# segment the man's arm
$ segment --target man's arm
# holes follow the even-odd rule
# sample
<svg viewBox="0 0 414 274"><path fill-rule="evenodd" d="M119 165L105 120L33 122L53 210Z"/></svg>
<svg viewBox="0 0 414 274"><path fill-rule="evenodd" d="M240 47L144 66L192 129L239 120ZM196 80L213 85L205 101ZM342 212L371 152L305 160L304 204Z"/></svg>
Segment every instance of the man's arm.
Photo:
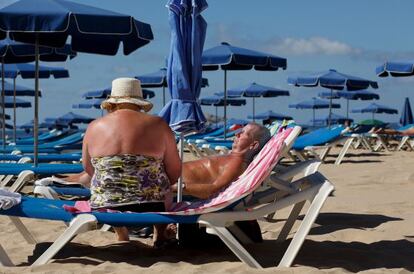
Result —
<svg viewBox="0 0 414 274"><path fill-rule="evenodd" d="M235 180L241 175L242 171L240 167L240 163L237 161L232 161L227 163L225 168L224 168L222 173L218 176L214 182L210 184L196 183L188 183L184 182L185 186L184 193L186 193L199 198L205 199L220 191L222 188L226 187Z"/></svg>

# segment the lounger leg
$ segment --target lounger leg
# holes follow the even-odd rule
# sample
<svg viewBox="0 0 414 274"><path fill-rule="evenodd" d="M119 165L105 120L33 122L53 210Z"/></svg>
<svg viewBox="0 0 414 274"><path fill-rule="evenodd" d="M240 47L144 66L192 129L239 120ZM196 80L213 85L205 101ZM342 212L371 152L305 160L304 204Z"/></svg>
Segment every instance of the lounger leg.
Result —
<svg viewBox="0 0 414 274"><path fill-rule="evenodd" d="M325 159L329 153L331 149L331 146L326 147L328 148L323 149L320 155L319 156L320 159L323 163Z"/></svg>
<svg viewBox="0 0 414 274"><path fill-rule="evenodd" d="M70 241L78 234L92 230L96 228L97 220L93 215L87 214L82 214L73 219L70 225L55 241L33 264L33 266L46 264L50 259Z"/></svg>
<svg viewBox="0 0 414 274"><path fill-rule="evenodd" d="M302 209L305 203L305 201L302 201L302 202L295 204L291 211L291 212L280 233L277 239L277 242L281 242L285 241L294 224Z"/></svg>
<svg viewBox="0 0 414 274"><path fill-rule="evenodd" d="M9 217L9 218L21 234L26 241L30 244L36 244L37 242L35 238L30 232L27 228L22 222L19 218L15 217Z"/></svg>
<svg viewBox="0 0 414 274"><path fill-rule="evenodd" d="M7 253L0 244L0 266L14 266L13 262L12 262Z"/></svg>
<svg viewBox="0 0 414 274"><path fill-rule="evenodd" d="M405 146L407 146L408 149L412 150L412 147L409 145L408 140L409 142L409 137L407 136L403 136L396 150L398 151L402 149Z"/></svg>
<svg viewBox="0 0 414 274"><path fill-rule="evenodd" d="M340 152L335 162L335 165L340 165L349 148L350 147L352 142L353 142L353 138L349 138L345 143Z"/></svg>
<svg viewBox="0 0 414 274"><path fill-rule="evenodd" d="M203 221L202 223L207 225L207 226L215 232L213 234L217 235L227 246L241 261L245 263L249 266L255 268L262 268L261 266L248 252L234 237L225 227L222 227L214 226L208 223Z"/></svg>
<svg viewBox="0 0 414 274"><path fill-rule="evenodd" d="M9 189L9 191L14 192L19 192L27 183L29 181L34 179L34 172L29 170L25 170L21 172L20 172L17 179Z"/></svg>
<svg viewBox="0 0 414 274"><path fill-rule="evenodd" d="M328 181L325 181L318 191L318 193L313 200L299 228L295 234L290 244L280 262L278 266L283 267L290 267L298 252L310 230L312 225L317 217L319 212L327 198L334 188L332 184Z"/></svg>

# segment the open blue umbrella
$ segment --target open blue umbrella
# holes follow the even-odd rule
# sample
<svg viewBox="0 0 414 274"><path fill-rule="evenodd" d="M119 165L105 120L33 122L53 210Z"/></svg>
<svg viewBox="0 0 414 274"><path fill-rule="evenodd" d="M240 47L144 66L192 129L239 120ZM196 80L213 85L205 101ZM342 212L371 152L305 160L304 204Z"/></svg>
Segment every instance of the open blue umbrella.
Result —
<svg viewBox="0 0 414 274"><path fill-rule="evenodd" d="M107 89L102 89L98 90L85 92L82 96L82 97L86 99L99 98L107 98L111 93L111 88L105 88ZM153 91L146 89L142 89L143 95L143 99L152 98L156 95L155 94Z"/></svg>
<svg viewBox="0 0 414 274"><path fill-rule="evenodd" d="M394 61L396 62L390 61L392 62L386 62L380 66L379 65L376 69L376 74L380 77L385 77L389 76L398 77L413 76L414 74L414 62L410 61Z"/></svg>
<svg viewBox="0 0 414 274"><path fill-rule="evenodd" d="M292 77L288 77L288 83L295 86L314 87L319 86L330 89L332 94L334 90L344 90L353 91L357 90L366 89L369 87L378 88L377 82L358 77L345 74L337 72L336 70L330 69L331 70L311 74L302 76ZM332 112L330 106L329 111L330 115ZM330 104L332 104L332 98L330 98ZM328 125L330 126L330 122Z"/></svg>
<svg viewBox="0 0 414 274"><path fill-rule="evenodd" d="M345 98L347 100L346 115L347 113L346 118L349 118L349 100L379 100L380 98L379 94L366 90L359 90L355 91L346 91L320 92L318 95L319 97L328 99L332 98L333 99Z"/></svg>
<svg viewBox="0 0 414 274"><path fill-rule="evenodd" d="M7 32L13 40L35 44L35 53L36 76L38 76L39 50L39 45L53 47L63 47L69 35L72 49L76 51L109 55L116 55L121 41L123 45L123 53L127 55L150 42L154 38L150 25L136 20L130 16L85 5L62 0L42 0L32 1L22 0L0 9L0 31ZM34 120L35 126L34 147L34 163L37 167L38 143L37 128L38 118L37 115ZM35 77L35 90L38 91L38 77ZM37 100L35 100L35 109L37 106Z"/></svg>
<svg viewBox="0 0 414 274"><path fill-rule="evenodd" d="M413 124L414 122L412 111L410 104L409 98L405 98L404 106L401 115L400 120L400 124L403 126L410 124Z"/></svg>
<svg viewBox="0 0 414 274"><path fill-rule="evenodd" d="M310 99L312 100L303 101L296 104L291 104L290 103L289 108L303 109L312 109L313 111L313 119L311 120L315 121L315 109L319 109L340 108L340 104L332 103L328 101L322 100L315 98Z"/></svg>
<svg viewBox="0 0 414 274"><path fill-rule="evenodd" d="M229 97L236 96L250 97L253 98L253 112L252 116L254 122L255 118L255 98L258 97L270 97L285 96L289 96L289 91L266 86L258 84L253 82L245 86L229 89L227 94Z"/></svg>
<svg viewBox="0 0 414 274"><path fill-rule="evenodd" d="M16 78L20 75L24 79L31 79L35 78L36 68L34 64L24 63L19 63L15 64L4 64L4 72L5 78L13 78L13 85L16 85ZM48 78L52 76L56 79L69 77L69 73L66 69L59 67L39 66L39 75L38 73L39 78ZM13 132L13 138L16 143L16 110L14 107L14 121L13 123L15 128ZM22 93L17 93L17 90L16 93L12 92L12 96L23 96ZM35 93L33 89L33 94L29 94L26 96L35 96ZM7 91L5 96L8 96ZM39 94L40 97L40 91Z"/></svg>
<svg viewBox="0 0 414 274"><path fill-rule="evenodd" d="M213 95L215 96L212 96L200 98L200 104L203 105L211 106L215 106L216 124L218 124L218 113L217 108L221 106L224 106L224 104L234 106L241 106L246 104L246 100L244 99L232 98L228 98L225 101L223 96Z"/></svg>
<svg viewBox="0 0 414 274"><path fill-rule="evenodd" d="M350 118L340 115L333 113L331 115L331 122L334 124L343 124L347 121L351 122L351 124L354 120ZM323 126L328 125L329 119L329 115L323 118L317 118L314 120L309 121L314 125L321 125Z"/></svg>
<svg viewBox="0 0 414 274"><path fill-rule="evenodd" d="M221 68L224 72L224 97L227 98L227 70L248 70L253 69L267 71L275 71L279 69L286 69L287 65L287 59L273 55L252 50L233 46L228 43L223 42L221 45L208 49L203 52L202 60L203 66L203 70L217 70ZM224 120L226 124L227 117L226 106L224 109ZM224 131L224 138L226 134L226 131Z"/></svg>
<svg viewBox="0 0 414 274"><path fill-rule="evenodd" d="M161 69L155 72L138 76L135 76L135 78L141 81L141 85L142 87L151 88L157 88L162 87L163 97L163 105L164 107L166 102L165 93L165 88L166 88L168 84L167 79L167 68L161 68ZM206 78L202 78L201 88L208 86L208 79Z"/></svg>
<svg viewBox="0 0 414 274"><path fill-rule="evenodd" d="M83 109L92 109L90 108L100 109L101 104L104 99L89 99L77 104L74 104L73 103L72 108Z"/></svg>
<svg viewBox="0 0 414 274"><path fill-rule="evenodd" d="M79 123L86 123L86 124L91 122L95 119L82 115L71 112L69 112L59 117L55 120L70 124ZM45 120L47 120L46 118Z"/></svg>
<svg viewBox="0 0 414 274"><path fill-rule="evenodd" d="M20 99L6 96L4 102L4 107L7 108L15 108L13 107L22 108L27 108L31 107L31 103L28 101L27 101Z"/></svg>
<svg viewBox="0 0 414 274"><path fill-rule="evenodd" d="M10 82L5 82L5 88L4 93L5 91L5 96L13 96L14 94L17 96L33 96L35 95L35 91L33 89L26 87L9 83ZM41 96L41 93L39 93L39 96Z"/></svg>
<svg viewBox="0 0 414 274"><path fill-rule="evenodd" d="M355 113L372 113L372 120L376 119L375 118L375 114L377 113L392 114L398 114L398 110L386 106L375 104L377 103L371 103L371 104L364 108L358 109L353 109L352 112Z"/></svg>
<svg viewBox="0 0 414 274"><path fill-rule="evenodd" d="M247 117L250 119L256 120L254 119L261 120L290 120L294 119L290 116L274 112L270 110L259 114L254 115L256 116L250 115Z"/></svg>
<svg viewBox="0 0 414 274"><path fill-rule="evenodd" d="M14 83L18 74L25 78L35 78L36 64L34 69L23 65L18 68L12 63L24 63L33 61L37 58L43 61L65 61L69 55L70 59L76 56L76 53L72 51L69 45L65 45L59 49L55 49L48 47L36 47L32 45L16 42L8 39L0 41L0 55L2 67L1 66L2 84L2 90L4 90L4 79L5 77L14 79ZM34 116L38 117L38 97L35 91L35 101ZM65 72L64 72L56 75L55 78L61 78L66 76ZM5 130L3 127L3 148L5 145ZM42 77L49 77L48 72L41 74ZM5 64L11 64L7 71L5 68ZM4 92L2 92L2 99L4 95ZM24 68L24 71L20 70ZM14 132L14 138L16 136ZM4 110L3 115L4 117Z"/></svg>

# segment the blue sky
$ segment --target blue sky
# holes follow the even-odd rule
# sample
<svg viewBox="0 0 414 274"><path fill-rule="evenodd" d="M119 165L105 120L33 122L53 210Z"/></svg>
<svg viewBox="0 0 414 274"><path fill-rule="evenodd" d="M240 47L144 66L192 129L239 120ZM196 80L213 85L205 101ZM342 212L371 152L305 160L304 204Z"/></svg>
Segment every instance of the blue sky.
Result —
<svg viewBox="0 0 414 274"><path fill-rule="evenodd" d="M309 72L321 71L333 68L341 72L378 81L380 87L377 91L381 97L378 103L401 109L404 97L413 98L414 78L378 78L375 74L375 67L387 60L414 60L414 35L412 35L412 12L414 8L414 1L402 0L387 1L383 0L314 1L262 0L251 1L243 0L208 0L209 7L203 14L208 24L205 49L216 46L223 41L242 47L263 51L287 58L289 68L285 71L268 72L246 71L229 71L228 76L228 87L237 87L252 82L290 90L291 97L269 98L256 99L256 111L267 110L289 114L301 122L307 122L311 117L311 111L289 109L286 105L316 96L322 88L297 88L287 85L286 80L288 76ZM116 56L111 57L86 54L79 54L77 58L65 63L55 64L67 68L70 72L71 77L67 79L49 79L41 80L42 95L40 117L57 116L72 110L71 105L82 100L80 95L87 91L110 86L112 79L123 76L133 76L153 72L163 66L169 49L169 28L164 0L80 0L76 1L130 15L141 21L151 24L155 39L148 45L127 56L123 56L121 52ZM210 86L202 90L202 96L207 96L223 89L223 71L205 72L203 76L209 78ZM247 105L243 107L232 107L229 111L231 117L244 118L252 112L251 100L247 99ZM18 110L18 123L23 123L33 117L32 110ZM153 113L159 113L162 101L161 90L154 89L157 95L152 100L155 106ZM75 112L95 117L100 115L100 110L75 110ZM386 121L398 121L399 115L380 115L376 116ZM359 108L368 104L367 102L351 101L351 108ZM35 81L18 79L20 85L33 86ZM334 113L345 114L346 101L339 100L343 107ZM370 115L351 114L357 121ZM0 8L15 1L0 0ZM214 113L214 107L202 107L206 113ZM323 116L327 115L327 109L316 112Z"/></svg>

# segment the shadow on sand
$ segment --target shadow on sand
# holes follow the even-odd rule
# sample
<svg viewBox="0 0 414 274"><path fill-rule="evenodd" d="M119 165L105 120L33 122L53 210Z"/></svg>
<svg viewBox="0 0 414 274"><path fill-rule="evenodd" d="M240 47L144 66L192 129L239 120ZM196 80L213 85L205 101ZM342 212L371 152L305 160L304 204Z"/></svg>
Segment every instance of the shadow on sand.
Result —
<svg viewBox="0 0 414 274"><path fill-rule="evenodd" d="M372 243L329 241L322 241L306 240L294 262L294 266L301 265L318 268L341 268L354 272L378 268L404 268L409 271L414 271L414 242L409 240L412 236L408 236L404 239L391 241L380 241ZM207 248L183 248L177 247L169 249L159 250L154 249L138 241L133 241L130 243L114 244L103 246L93 247L88 245L76 243L68 243L54 258L55 262L62 263L79 263L87 265L97 265L107 261L118 263L124 262L142 267L149 267L160 262L174 263L184 261L195 265L199 265L216 262L240 261L223 245ZM327 234L336 231L346 229L372 229L386 222L403 220L398 218L375 214L321 213L316 222L320 226L312 229L310 234L315 235ZM250 245L247 247L263 267L273 267L277 265L290 242L278 243L274 240L266 240L262 243ZM30 264L48 248L51 243L41 243L36 245L33 255L28 258Z"/></svg>

